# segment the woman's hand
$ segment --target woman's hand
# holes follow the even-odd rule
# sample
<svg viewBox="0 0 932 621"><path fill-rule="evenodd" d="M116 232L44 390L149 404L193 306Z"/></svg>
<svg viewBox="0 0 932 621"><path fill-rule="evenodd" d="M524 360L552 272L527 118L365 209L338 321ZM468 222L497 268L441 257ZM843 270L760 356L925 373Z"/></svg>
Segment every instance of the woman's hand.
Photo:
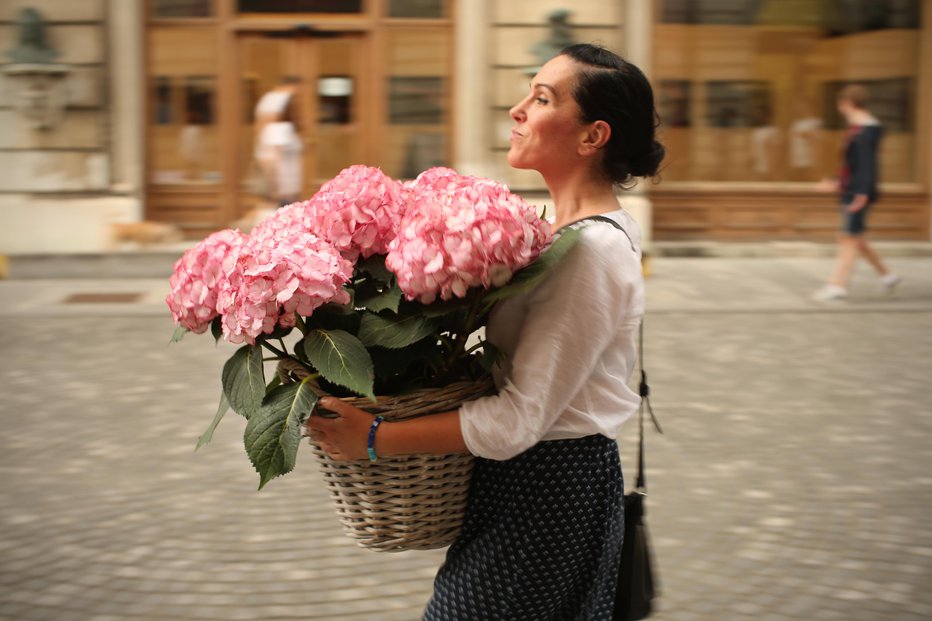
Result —
<svg viewBox="0 0 932 621"><path fill-rule="evenodd" d="M839 183L837 179L829 178L822 178L816 185L816 191L824 193L835 192L839 192Z"/></svg>
<svg viewBox="0 0 932 621"><path fill-rule="evenodd" d="M318 403L318 407L339 414L335 419L312 414L306 422L308 434L333 459L341 461L368 459L368 435L374 416L337 398L331 397L322 397Z"/></svg>
<svg viewBox="0 0 932 621"><path fill-rule="evenodd" d="M857 194L852 201L847 207L847 211L851 213L855 213L865 208L867 204L868 200L867 195Z"/></svg>

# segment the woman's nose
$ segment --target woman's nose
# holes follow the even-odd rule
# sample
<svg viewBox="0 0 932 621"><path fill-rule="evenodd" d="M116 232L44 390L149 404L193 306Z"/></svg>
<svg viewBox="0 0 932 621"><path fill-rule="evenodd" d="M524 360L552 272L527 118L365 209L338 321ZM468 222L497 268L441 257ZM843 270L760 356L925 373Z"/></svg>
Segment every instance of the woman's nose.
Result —
<svg viewBox="0 0 932 621"><path fill-rule="evenodd" d="M521 122L524 118L524 111L523 106L524 102L522 101L514 106L509 110L509 114L512 119L517 122Z"/></svg>

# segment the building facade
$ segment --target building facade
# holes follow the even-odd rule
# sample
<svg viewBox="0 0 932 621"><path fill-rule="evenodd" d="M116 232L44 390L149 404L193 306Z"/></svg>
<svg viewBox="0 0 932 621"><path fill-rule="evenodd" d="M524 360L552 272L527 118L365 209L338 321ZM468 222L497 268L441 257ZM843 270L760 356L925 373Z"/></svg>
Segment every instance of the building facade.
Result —
<svg viewBox="0 0 932 621"><path fill-rule="evenodd" d="M264 172L258 143L265 124L259 103L265 93L288 89L286 113L299 138L301 195L308 196L344 166L357 163L378 166L394 177L409 178L432 165L451 165L466 173L499 178L534 202L548 202L540 175L507 167L509 107L523 97L535 69L566 42L595 42L619 51L644 68L654 84L668 158L659 183L644 183L625 199L658 240L831 240L837 225L836 197L817 190L817 180L834 174L844 130L833 104L836 91L849 82L863 83L872 91L872 109L887 128L881 155L883 196L874 216L873 234L880 239L930 240L932 156L932 0L547 0L500 2L485 0L96 0L6 0L0 10L0 253L91 251L106 248L112 223L145 220L173 224L194 239L269 205L269 177Z"/></svg>

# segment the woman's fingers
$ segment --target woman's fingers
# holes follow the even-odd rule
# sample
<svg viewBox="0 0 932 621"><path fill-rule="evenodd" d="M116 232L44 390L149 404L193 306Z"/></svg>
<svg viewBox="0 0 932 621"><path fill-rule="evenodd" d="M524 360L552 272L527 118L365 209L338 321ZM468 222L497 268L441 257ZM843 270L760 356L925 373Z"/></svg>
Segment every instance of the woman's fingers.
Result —
<svg viewBox="0 0 932 621"><path fill-rule="evenodd" d="M332 397L322 397L318 402L318 407L344 416L361 413L364 412L340 399Z"/></svg>
<svg viewBox="0 0 932 621"><path fill-rule="evenodd" d="M349 460L367 458L366 448L367 438L373 415L351 405L337 398L325 397L319 400L317 405L321 410L335 413L335 417L312 414L305 423L308 436L316 443L334 460Z"/></svg>

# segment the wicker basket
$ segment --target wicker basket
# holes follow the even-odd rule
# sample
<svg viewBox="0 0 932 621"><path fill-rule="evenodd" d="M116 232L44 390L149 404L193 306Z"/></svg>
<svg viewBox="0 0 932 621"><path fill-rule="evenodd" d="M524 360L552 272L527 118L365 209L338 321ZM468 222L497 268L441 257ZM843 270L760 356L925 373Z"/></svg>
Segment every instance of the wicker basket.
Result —
<svg viewBox="0 0 932 621"><path fill-rule="evenodd" d="M440 548L451 544L461 528L474 457L468 454L418 455L379 458L374 464L367 461L336 461L329 458L318 445L310 443L346 534L363 547L379 551L422 550ZM494 390L490 376L474 382L459 382L443 388L418 390L402 395L378 398L376 403L364 398L343 398L346 402L372 413L382 415L386 421L396 421L455 409L464 402L489 394ZM283 361L279 366L279 373L285 382L306 377L307 370L298 363Z"/></svg>

